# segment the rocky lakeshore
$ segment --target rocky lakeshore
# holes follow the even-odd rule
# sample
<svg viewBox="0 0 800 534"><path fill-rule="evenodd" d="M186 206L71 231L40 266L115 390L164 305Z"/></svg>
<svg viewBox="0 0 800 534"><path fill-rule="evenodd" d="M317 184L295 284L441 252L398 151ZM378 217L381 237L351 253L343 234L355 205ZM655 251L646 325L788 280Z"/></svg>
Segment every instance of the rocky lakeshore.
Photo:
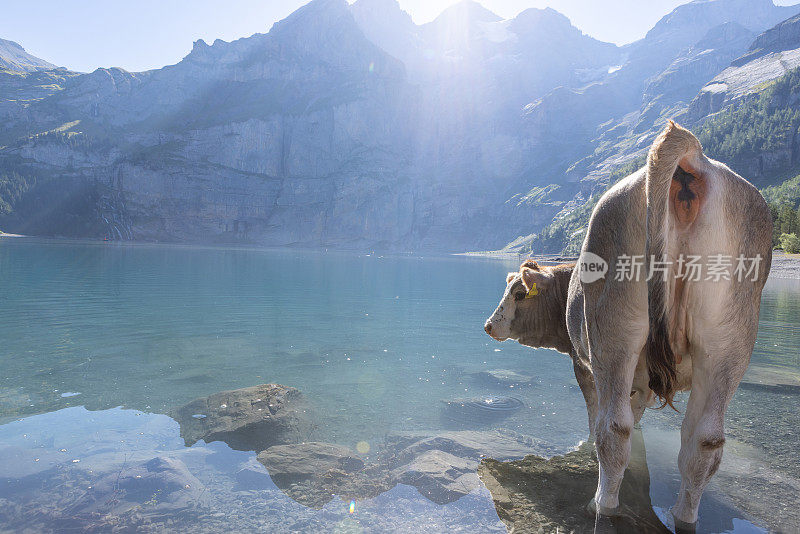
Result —
<svg viewBox="0 0 800 534"><path fill-rule="evenodd" d="M371 447L365 442L357 444L356 451L338 444L313 441L314 414L298 389L275 384L265 384L216 394L190 402L172 413L180 425L182 437L188 447L201 440L207 443L221 441L234 450L254 451L258 462L267 468L271 481L295 501L315 509L321 509L337 495L346 501L372 498L400 484L412 485L425 497L438 504L453 502L479 488L477 468L481 458L492 456L507 459L547 451L540 441L508 431L453 431L437 433L399 432L386 435L384 442ZM257 476L252 466L237 473L237 477L252 482Z"/></svg>
<svg viewBox="0 0 800 534"><path fill-rule="evenodd" d="M521 533L557 532L590 533L595 531L596 519L586 506L592 500L597 479L598 462L593 444L585 443L574 451L547 459L539 456L528 456L521 460L502 462L492 459L483 460L479 469L480 478L492 494L498 513L510 532ZM641 430L637 430L633 437L631 460L620 491L620 516L603 520L607 532L637 532L645 534L660 534L670 532L655 514L650 498L650 482Z"/></svg>
<svg viewBox="0 0 800 534"><path fill-rule="evenodd" d="M597 460L590 443L562 454L538 439L504 429L416 432L391 432L379 443L349 446L318 441L313 407L296 388L271 383L212 394L185 404L166 416L118 409L96 412L87 423L82 408L63 409L60 418L75 418L76 437L81 425L90 426L98 437L88 442L53 440L49 421L57 412L35 416L42 419L42 430L16 435L0 451L7 459L0 475L13 491L0 500L0 523L13 530L32 526L44 532L64 525L89 532L112 530L158 531L180 525L199 532L226 530L267 529L274 532L323 529L345 532L385 530L412 532L419 528L414 519L423 512L433 531L474 532L592 532L596 521L587 509L597 478ZM712 484L715 513L736 515L736 507L777 532L799 520L787 497L769 482L776 481L787 491L800 492L800 481L767 466L739 443L731 439L720 473ZM660 499L664 484L650 484L668 475L647 467L644 435L635 431L632 459L622 488L622 514L608 523L609 532L669 532L661 522L670 520L651 500L651 494ZM677 452L674 435L648 429L648 451L656 458ZM523 382L527 377L500 369L481 374L480 379ZM751 499L756 487L762 499Z"/></svg>
<svg viewBox="0 0 800 534"><path fill-rule="evenodd" d="M439 531L503 531L488 494L476 474L481 458L492 456L508 459L546 453L547 448L535 439L507 431L396 432L370 447L359 443L355 450L338 444L313 441L315 415L299 390L274 383L215 393L172 410L171 417L119 409L100 411L91 417L94 442L55 443L46 429L57 412L40 415L45 430L17 435L0 452L12 460L0 466L0 478L9 482L11 493L0 498L0 523L13 531L30 528L46 532L67 526L91 533L112 530L156 531L187 525L200 532L217 531L233 520L237 530L262 529L277 532L334 528L413 531L413 515L403 513L402 507L429 508L428 517ZM60 412L61 418L84 418L84 408L68 408ZM111 436L112 446L99 438Z"/></svg>

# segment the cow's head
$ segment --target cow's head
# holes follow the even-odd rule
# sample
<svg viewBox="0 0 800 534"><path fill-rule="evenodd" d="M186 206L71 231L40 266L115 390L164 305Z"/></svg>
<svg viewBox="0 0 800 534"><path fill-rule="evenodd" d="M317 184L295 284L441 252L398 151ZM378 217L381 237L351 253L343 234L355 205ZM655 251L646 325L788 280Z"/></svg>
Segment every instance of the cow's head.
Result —
<svg viewBox="0 0 800 534"><path fill-rule="evenodd" d="M501 301L494 312L485 323L484 329L490 336L499 341L513 339L525 344L535 345L535 338L546 333L535 330L546 328L547 318L539 316L549 311L543 302L552 300L550 292L554 291L555 275L549 267L540 267L534 260L527 260L521 266L519 272L509 272L506 279L507 285Z"/></svg>

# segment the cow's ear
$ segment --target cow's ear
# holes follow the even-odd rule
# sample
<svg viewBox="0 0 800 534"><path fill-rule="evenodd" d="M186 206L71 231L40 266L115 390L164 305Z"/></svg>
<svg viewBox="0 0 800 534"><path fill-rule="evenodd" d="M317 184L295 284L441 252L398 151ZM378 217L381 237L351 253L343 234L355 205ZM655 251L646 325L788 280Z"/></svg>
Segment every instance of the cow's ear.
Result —
<svg viewBox="0 0 800 534"><path fill-rule="evenodd" d="M514 272L509 272L506 279L507 284L508 284L516 277L518 273Z"/></svg>
<svg viewBox="0 0 800 534"><path fill-rule="evenodd" d="M538 290L544 290L552 283L553 275L547 271L537 270L527 267L523 267L521 270L522 279L523 283L527 290L532 289L534 282Z"/></svg>

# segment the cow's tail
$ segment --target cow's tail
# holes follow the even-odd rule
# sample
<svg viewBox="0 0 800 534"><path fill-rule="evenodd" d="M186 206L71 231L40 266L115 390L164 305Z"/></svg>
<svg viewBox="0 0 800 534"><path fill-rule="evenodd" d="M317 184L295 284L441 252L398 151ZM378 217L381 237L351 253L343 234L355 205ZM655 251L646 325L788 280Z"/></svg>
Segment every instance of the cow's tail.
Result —
<svg viewBox="0 0 800 534"><path fill-rule="evenodd" d="M646 193L647 201L647 232L646 249L647 265L653 260L662 262L665 256L668 230L668 212L669 192L673 176L680 162L685 158L692 160L702 153L701 146L692 133L670 120L665 130L657 137L648 154L647 163ZM672 403L675 392L676 372L676 361L669 341L667 285L664 272L654 268L648 282L648 307L649 331L645 348L650 388L663 402L662 407L668 405L674 408Z"/></svg>

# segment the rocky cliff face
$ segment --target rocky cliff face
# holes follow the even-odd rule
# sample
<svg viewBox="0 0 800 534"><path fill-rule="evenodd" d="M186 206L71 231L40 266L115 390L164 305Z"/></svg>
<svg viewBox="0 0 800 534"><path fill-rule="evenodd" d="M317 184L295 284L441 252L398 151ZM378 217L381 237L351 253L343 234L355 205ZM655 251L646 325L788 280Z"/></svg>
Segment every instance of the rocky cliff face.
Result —
<svg viewBox="0 0 800 534"><path fill-rule="evenodd" d="M23 233L192 242L224 242L401 250L455 250L497 248L544 225L571 200L586 198L587 184L602 183L603 162L619 153L616 144L653 126L664 115L684 108L697 90L750 44L752 36L787 13L767 1L716 0L693 3L661 21L643 41L621 48L589 38L553 9L532 9L505 21L471 1L456 5L429 24L417 27L394 0L314 0L265 33L232 42L196 42L190 54L178 64L139 74L113 68L82 74L58 70L0 74L0 204L0 228Z"/></svg>
<svg viewBox="0 0 800 534"><path fill-rule="evenodd" d="M531 224L545 221L553 212L528 206L505 205L510 190L531 170L530 141L518 127L519 109L515 106L554 84L574 79L579 68L601 68L617 48L585 37L554 11L505 22L476 4L458 5L427 26L417 28L396 5L362 0L351 8L344 0L315 0L274 26L269 33L232 42L196 43L191 53L177 65L139 74L108 68L64 80L60 90L5 116L16 130L0 153L5 170L30 178L29 190L2 221L4 229L22 232L179 241L244 242L265 244L367 248L455 250L498 246ZM570 50L575 60L564 67L539 59L549 69L523 73L524 61L506 57L510 51L529 47L535 32L546 32L553 21L550 47ZM92 223L64 225L35 216L44 198L66 177L95 201L63 206L62 216ZM361 28L399 27L399 37L372 32L371 37L393 52L391 39L419 44L407 65L370 40ZM463 32L450 32L455 18Z"/></svg>
<svg viewBox="0 0 800 534"><path fill-rule="evenodd" d="M690 121L698 122L709 115L717 112L756 89L800 66L800 16L795 16L779 24L758 36L745 53L703 86L700 92L691 104L687 114Z"/></svg>

